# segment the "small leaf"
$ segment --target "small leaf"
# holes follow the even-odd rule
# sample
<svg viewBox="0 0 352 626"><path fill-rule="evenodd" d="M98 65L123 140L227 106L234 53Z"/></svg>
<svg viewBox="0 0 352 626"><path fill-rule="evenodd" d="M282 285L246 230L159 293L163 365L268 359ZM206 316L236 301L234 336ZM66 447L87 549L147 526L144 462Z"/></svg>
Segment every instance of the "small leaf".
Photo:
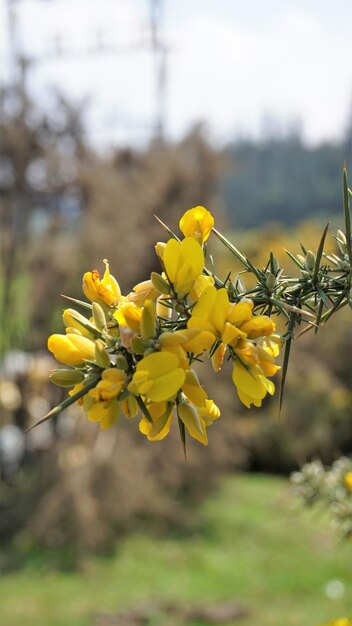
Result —
<svg viewBox="0 0 352 626"><path fill-rule="evenodd" d="M290 353L292 341L292 337L289 337L286 342L282 370L282 374L279 393L279 418L281 415L281 413L283 402L285 385L286 381L287 374L289 362Z"/></svg>
<svg viewBox="0 0 352 626"><path fill-rule="evenodd" d="M86 302L70 297L63 294L61 294L62 297L68 300L73 302L78 306L80 306L85 309L88 310L92 311L92 305Z"/></svg>
<svg viewBox="0 0 352 626"><path fill-rule="evenodd" d="M187 462L187 458L186 439L186 433L185 426L179 416L178 418L178 422L180 434L181 441L182 443L185 461Z"/></svg>
<svg viewBox="0 0 352 626"><path fill-rule="evenodd" d="M327 232L329 227L329 223L327 223L322 234L318 249L316 255L315 263L313 273L313 280L316 280L317 277L319 272L321 259L322 257L325 241Z"/></svg>
<svg viewBox="0 0 352 626"><path fill-rule="evenodd" d="M170 236L178 241L180 241L179 237L161 220L158 216L154 215L155 218L169 234Z"/></svg>
<svg viewBox="0 0 352 626"><path fill-rule="evenodd" d="M136 398L136 400L142 413L151 424L154 424L153 420L144 402L141 397L142 396L135 396Z"/></svg>

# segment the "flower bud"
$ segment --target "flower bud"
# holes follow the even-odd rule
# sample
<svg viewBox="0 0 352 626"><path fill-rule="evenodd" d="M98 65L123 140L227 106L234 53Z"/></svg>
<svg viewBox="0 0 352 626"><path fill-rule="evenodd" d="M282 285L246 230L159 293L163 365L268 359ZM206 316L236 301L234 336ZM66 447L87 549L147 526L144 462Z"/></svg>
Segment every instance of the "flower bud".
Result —
<svg viewBox="0 0 352 626"><path fill-rule="evenodd" d="M132 351L136 354L142 355L146 352L145 351L149 346L149 342L147 342L140 338L141 337L134 336L131 341L131 347Z"/></svg>
<svg viewBox="0 0 352 626"><path fill-rule="evenodd" d="M316 257L314 253L310 250L308 250L306 256L305 261L305 265L308 271L312 272L315 266Z"/></svg>
<svg viewBox="0 0 352 626"><path fill-rule="evenodd" d="M161 260L163 260L164 252L166 245L166 243L164 242L157 242L155 246L155 250L158 256Z"/></svg>
<svg viewBox="0 0 352 626"><path fill-rule="evenodd" d="M78 370L72 370L58 369L51 372L49 376L50 381L56 385L62 387L70 387L75 385L83 381L84 377L84 373Z"/></svg>
<svg viewBox="0 0 352 626"><path fill-rule="evenodd" d="M154 287L160 294L168 294L170 291L170 286L168 282L158 273L156 272L152 272L151 275L151 280Z"/></svg>
<svg viewBox="0 0 352 626"><path fill-rule="evenodd" d="M121 403L121 407L124 414L127 418L131 418L138 414L138 404L136 398L132 395L128 395Z"/></svg>
<svg viewBox="0 0 352 626"><path fill-rule="evenodd" d="M141 335L142 339L146 340L150 339L155 336L156 328L156 310L155 303L151 301L147 301L143 308L140 327L141 327Z"/></svg>
<svg viewBox="0 0 352 626"><path fill-rule="evenodd" d="M344 232L340 230L337 231L337 236L336 238L339 249L341 254L346 255L347 253L347 243L346 236Z"/></svg>
<svg viewBox="0 0 352 626"><path fill-rule="evenodd" d="M305 260L306 262L305 256L304 258L301 254L297 254L296 257L298 261L299 261L301 265L305 266Z"/></svg>
<svg viewBox="0 0 352 626"><path fill-rule="evenodd" d="M93 302L92 305L93 317L95 325L98 329L98 330L102 330L106 329L106 319L104 311L100 304L96 302Z"/></svg>
<svg viewBox="0 0 352 626"><path fill-rule="evenodd" d="M99 340L95 341L95 357L97 364L101 367L105 369L111 367L111 362L110 357L107 351L103 342Z"/></svg>
<svg viewBox="0 0 352 626"><path fill-rule="evenodd" d="M280 266L278 261L274 255L272 253L271 255L271 262L272 270L275 275L277 275L280 269Z"/></svg>
<svg viewBox="0 0 352 626"><path fill-rule="evenodd" d="M242 293L246 292L246 288L244 283L240 276L238 275L236 275L235 280L234 287L240 294L244 294Z"/></svg>
<svg viewBox="0 0 352 626"><path fill-rule="evenodd" d="M91 323L87 318L80 313L73 309L66 309L63 313L63 320L66 327L66 332L75 331L79 331L80 334L91 339L95 339L94 331L96 331L95 327Z"/></svg>
<svg viewBox="0 0 352 626"><path fill-rule="evenodd" d="M339 229L337 231L337 239L342 243L346 245L347 242L345 233Z"/></svg>
<svg viewBox="0 0 352 626"><path fill-rule="evenodd" d="M123 354L118 354L116 357L116 367L121 370L125 371L129 368L127 360Z"/></svg>
<svg viewBox="0 0 352 626"><path fill-rule="evenodd" d="M269 273L266 278L266 286L269 291L272 291L275 287L276 283L276 279L274 275L275 274Z"/></svg>
<svg viewBox="0 0 352 626"><path fill-rule="evenodd" d="M66 365L73 366L83 366L87 360L93 361L95 357L95 346L93 341L86 337L72 333L65 334L67 335L54 334L49 337L48 342L48 349L53 353L55 358Z"/></svg>

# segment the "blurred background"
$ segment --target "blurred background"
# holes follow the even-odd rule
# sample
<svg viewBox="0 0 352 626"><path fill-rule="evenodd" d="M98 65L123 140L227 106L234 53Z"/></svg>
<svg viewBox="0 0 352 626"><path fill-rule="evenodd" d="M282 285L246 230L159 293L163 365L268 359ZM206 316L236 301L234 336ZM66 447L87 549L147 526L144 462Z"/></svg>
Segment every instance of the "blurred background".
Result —
<svg viewBox="0 0 352 626"><path fill-rule="evenodd" d="M187 465L176 432L163 442L150 444L131 423L100 434L76 406L25 436L22 431L63 398L61 390L48 384L48 372L54 365L45 347L48 334L62 331L63 293L80 299L82 272L101 267L106 257L125 294L158 267L153 245L165 237L153 214L175 229L184 210L201 203L214 213L218 228L256 263L264 265L271 249L289 274L296 270L283 249L300 252L299 240L315 251L327 220L332 234L342 223L341 175L344 160L352 163L352 72L349 62L352 9L348 0L294 0L245 3L197 0L0 0L0 576L0 622L6 626L132 626L138 624L232 624L284 626L324 622L340 612L352 613L351 546L340 546L325 519L305 515L290 497L287 475L305 461L319 457L326 463L352 450L351 389L351 326L348 311L340 311L316 337L305 335L294 346L282 418L278 420L278 399L268 399L262 409L248 412L237 400L228 372L214 380L210 370L202 381L221 408L223 417L211 431L208 449L190 441ZM211 246L219 276L240 269L214 241Z"/></svg>

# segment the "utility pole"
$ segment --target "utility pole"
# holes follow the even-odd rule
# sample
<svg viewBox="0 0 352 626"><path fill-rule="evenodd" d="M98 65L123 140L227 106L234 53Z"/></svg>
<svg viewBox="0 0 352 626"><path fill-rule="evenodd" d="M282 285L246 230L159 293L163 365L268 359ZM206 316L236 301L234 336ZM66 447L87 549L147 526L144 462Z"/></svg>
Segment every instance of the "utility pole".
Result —
<svg viewBox="0 0 352 626"><path fill-rule="evenodd" d="M28 74L30 70L59 59L65 62L65 59L94 57L104 55L130 56L144 51L152 54L154 69L154 99L155 115L151 126L153 136L163 140L165 131L167 76L167 59L168 49L162 36L163 0L148 0L149 6L149 30L147 38L139 39L128 45L106 44L104 40L104 34L99 30L95 43L81 50L74 50L65 46L60 36L56 39L54 48L43 56L26 56L21 48L18 29L18 17L17 13L20 5L27 0L5 0L8 26L8 43L10 62L10 74L12 78L11 82L15 84L21 96L23 108L25 108Z"/></svg>
<svg viewBox="0 0 352 626"><path fill-rule="evenodd" d="M154 58L155 70L155 103L156 107L155 126L155 134L157 138L163 139L165 130L165 104L167 81L167 72L166 59L168 50L161 36L161 26L163 9L162 0L150 0L150 23L151 47Z"/></svg>

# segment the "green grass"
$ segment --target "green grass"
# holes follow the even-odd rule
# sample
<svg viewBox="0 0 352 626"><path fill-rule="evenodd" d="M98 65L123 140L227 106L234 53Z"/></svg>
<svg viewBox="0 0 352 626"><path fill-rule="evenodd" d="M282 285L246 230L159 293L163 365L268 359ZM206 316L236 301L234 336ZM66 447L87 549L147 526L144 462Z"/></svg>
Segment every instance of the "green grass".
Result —
<svg viewBox="0 0 352 626"><path fill-rule="evenodd" d="M185 539L131 536L108 558L95 558L85 562L81 572L56 572L47 567L28 564L21 571L3 576L0 582L0 626L91 626L94 613L115 611L145 603L169 601L183 605L209 604L221 601L237 601L250 609L249 617L233 624L247 626L316 626L338 616L352 615L352 544L340 543L326 521L311 512L303 511L290 496L288 482L270 477L246 475L229 479L203 506L201 512L202 525L198 534ZM346 591L342 598L334 600L328 598L325 592L326 583L335 579L343 581ZM166 624L160 617L150 624Z"/></svg>

